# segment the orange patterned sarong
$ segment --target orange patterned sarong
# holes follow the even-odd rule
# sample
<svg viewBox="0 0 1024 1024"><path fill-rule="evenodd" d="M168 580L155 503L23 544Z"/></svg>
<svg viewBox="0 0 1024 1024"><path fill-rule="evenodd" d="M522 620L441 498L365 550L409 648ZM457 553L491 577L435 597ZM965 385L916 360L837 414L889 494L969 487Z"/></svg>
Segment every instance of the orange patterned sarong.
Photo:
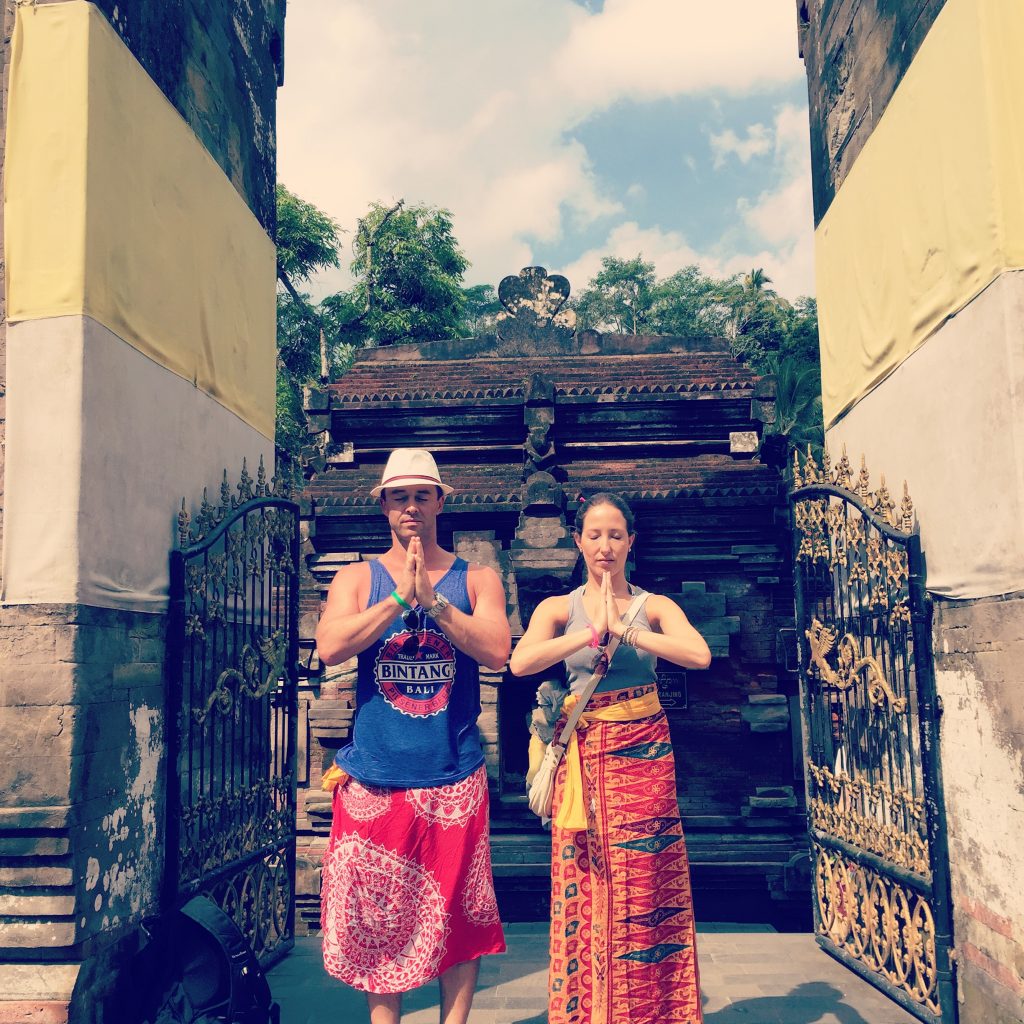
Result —
<svg viewBox="0 0 1024 1024"><path fill-rule="evenodd" d="M703 1024L689 870L676 795L674 762L666 717L662 712L632 721L588 721L577 726L587 823L585 831L552 828L551 964L549 976L549 1024ZM587 708L587 715L614 704L650 696L655 687L646 686L595 694ZM557 819L568 764L563 760L556 783L553 810Z"/></svg>

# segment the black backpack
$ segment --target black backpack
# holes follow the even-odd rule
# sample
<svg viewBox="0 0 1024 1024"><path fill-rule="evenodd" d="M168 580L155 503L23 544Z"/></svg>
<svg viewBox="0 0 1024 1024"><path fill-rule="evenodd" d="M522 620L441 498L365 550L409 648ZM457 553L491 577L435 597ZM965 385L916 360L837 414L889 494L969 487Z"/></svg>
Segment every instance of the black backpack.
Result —
<svg viewBox="0 0 1024 1024"><path fill-rule="evenodd" d="M150 940L132 960L118 998L116 1018L134 1024L280 1024L280 1007L272 1001L269 985L253 951L233 920L208 898L199 895L174 912L143 926Z"/></svg>

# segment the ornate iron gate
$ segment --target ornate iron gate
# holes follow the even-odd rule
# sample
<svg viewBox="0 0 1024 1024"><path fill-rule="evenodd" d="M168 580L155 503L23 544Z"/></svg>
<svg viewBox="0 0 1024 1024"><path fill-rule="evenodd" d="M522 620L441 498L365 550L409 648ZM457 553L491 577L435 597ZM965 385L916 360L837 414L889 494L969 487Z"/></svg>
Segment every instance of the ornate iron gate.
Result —
<svg viewBox="0 0 1024 1024"><path fill-rule="evenodd" d="M295 876L299 510L283 488L267 484L262 462L255 483L244 468L234 496L224 475L219 506L209 505L205 493L200 511L191 523L184 504L179 515L180 548L171 553L170 579L167 851L165 906L179 905L200 892L210 897L236 921L264 966L279 958L293 945Z"/></svg>
<svg viewBox="0 0 1024 1024"><path fill-rule="evenodd" d="M938 745L939 706L935 691L930 641L930 608L925 594L923 560L907 487L898 511L883 482L873 492L864 462L856 481L846 453L833 469L826 454L820 468L809 454L802 468L794 456L793 511L802 712L810 842L814 875L814 919L818 942L824 949L924 1021L951 1024L957 1017L951 945L952 929L945 822Z"/></svg>

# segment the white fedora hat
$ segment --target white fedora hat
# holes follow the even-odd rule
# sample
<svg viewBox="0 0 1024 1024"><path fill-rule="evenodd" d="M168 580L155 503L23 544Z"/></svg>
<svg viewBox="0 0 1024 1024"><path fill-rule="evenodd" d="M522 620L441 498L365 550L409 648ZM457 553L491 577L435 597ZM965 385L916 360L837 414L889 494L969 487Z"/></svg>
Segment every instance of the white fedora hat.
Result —
<svg viewBox="0 0 1024 1024"><path fill-rule="evenodd" d="M424 449L399 448L391 452L382 475L381 483L370 491L372 496L379 497L385 488L435 486L441 488L443 495L450 495L454 489L440 480L435 460L432 454Z"/></svg>

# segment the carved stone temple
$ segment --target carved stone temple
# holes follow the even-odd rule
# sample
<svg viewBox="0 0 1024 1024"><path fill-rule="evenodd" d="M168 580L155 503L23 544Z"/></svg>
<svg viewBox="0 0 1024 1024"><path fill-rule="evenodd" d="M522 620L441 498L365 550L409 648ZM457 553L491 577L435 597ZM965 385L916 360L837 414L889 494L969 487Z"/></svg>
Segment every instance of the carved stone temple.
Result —
<svg viewBox="0 0 1024 1024"><path fill-rule="evenodd" d="M502 281L498 294L505 308L493 335L369 350L340 381L307 393L307 417L318 444L304 496L306 581L299 629L307 675L300 697L300 789L298 912L309 929L319 924L319 863L330 827L330 800L319 788L321 773L348 735L353 711L355 661L329 670L318 663L312 637L325 591L340 565L380 555L391 542L386 522L370 493L393 446L419 446L433 450L445 479L457 487L439 521L439 541L463 557L493 566L504 580L515 641L540 600L582 581L570 527L578 500L602 489L622 493L635 510L638 536L630 579L646 588L672 595L708 640L714 656L709 670L688 672L665 664L659 678L676 750L681 806L693 870L697 911L702 919L802 921L809 911L805 828L793 792L802 793L792 636L793 599L788 511L781 471L759 457L760 438L774 417L774 384L736 362L722 339L640 336L575 331L567 279L534 266ZM546 916L550 839L524 805L527 721L537 683L499 674L484 674L482 730L492 788L492 853L503 916L511 920Z"/></svg>

